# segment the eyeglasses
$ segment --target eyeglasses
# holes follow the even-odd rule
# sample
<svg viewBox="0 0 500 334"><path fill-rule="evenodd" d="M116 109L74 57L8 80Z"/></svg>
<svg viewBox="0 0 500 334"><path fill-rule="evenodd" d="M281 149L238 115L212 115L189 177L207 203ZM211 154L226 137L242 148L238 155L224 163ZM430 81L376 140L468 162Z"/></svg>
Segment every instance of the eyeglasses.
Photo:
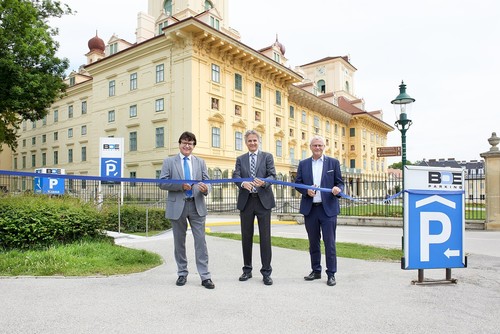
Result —
<svg viewBox="0 0 500 334"><path fill-rule="evenodd" d="M189 142L181 141L181 145L185 146L189 146L193 147L194 146L194 142Z"/></svg>
<svg viewBox="0 0 500 334"><path fill-rule="evenodd" d="M314 144L316 145L311 145L311 147L319 147L320 148L325 146L321 144Z"/></svg>

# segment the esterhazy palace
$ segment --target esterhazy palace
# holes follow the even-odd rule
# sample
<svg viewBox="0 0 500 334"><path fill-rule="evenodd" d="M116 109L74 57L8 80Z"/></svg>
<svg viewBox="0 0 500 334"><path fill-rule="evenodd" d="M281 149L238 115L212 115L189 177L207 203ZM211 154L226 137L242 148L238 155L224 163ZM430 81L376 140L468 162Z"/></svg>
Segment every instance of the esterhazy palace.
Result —
<svg viewBox="0 0 500 334"><path fill-rule="evenodd" d="M356 69L347 56L325 57L292 69L288 66L284 46L273 31L269 34L273 45L257 50L242 43L238 31L227 26L228 0L148 0L148 13L138 13L135 43L131 43L113 35L106 44L97 34L88 41L87 63L67 78L68 88L65 97L55 102L44 120L23 122L16 152L5 150L1 155L1 168L32 172L36 168L64 168L67 174L99 176L99 137L123 137L125 144L124 177L154 178L159 176L163 158L178 153L178 137L184 131L192 131L198 138L194 153L205 160L212 178L230 178L238 155L246 151L243 135L247 129L255 129L263 136L261 149L274 155L278 176L284 180L292 180L299 160L310 155L309 140L316 133L326 138L325 154L339 159L347 183L354 187L353 193L363 192L354 185L385 173L387 168L384 158L377 157L377 147L385 146L387 133L394 129L382 120L382 111L369 112L364 109L364 101L354 95Z"/></svg>

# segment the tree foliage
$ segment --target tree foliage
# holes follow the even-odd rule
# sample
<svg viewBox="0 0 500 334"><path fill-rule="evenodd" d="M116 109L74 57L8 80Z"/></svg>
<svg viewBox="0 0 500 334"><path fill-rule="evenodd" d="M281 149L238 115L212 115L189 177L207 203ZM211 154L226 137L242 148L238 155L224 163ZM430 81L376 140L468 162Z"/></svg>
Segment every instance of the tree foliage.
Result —
<svg viewBox="0 0 500 334"><path fill-rule="evenodd" d="M402 170L402 162L398 162L394 163L388 166L388 168L394 169L398 169ZM406 163L406 165L413 165L413 163L411 161L407 160Z"/></svg>
<svg viewBox="0 0 500 334"><path fill-rule="evenodd" d="M59 1L49 0L0 0L0 144L6 144L14 150L17 145L17 132L23 120L35 121L45 117L51 104L65 92L64 73L69 65L68 59L61 59L55 56L60 45L52 38L58 34L58 30L49 26L49 19L71 13L71 9Z"/></svg>

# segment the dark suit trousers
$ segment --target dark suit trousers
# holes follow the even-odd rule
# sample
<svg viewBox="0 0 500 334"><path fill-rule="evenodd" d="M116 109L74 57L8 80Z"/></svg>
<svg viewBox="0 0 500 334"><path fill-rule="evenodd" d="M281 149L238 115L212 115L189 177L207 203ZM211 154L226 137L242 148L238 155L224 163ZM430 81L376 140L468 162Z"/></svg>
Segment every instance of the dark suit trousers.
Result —
<svg viewBox="0 0 500 334"><path fill-rule="evenodd" d="M271 264L271 259L272 255L271 250L271 235L270 230L271 210L263 207L258 197L254 197L250 196L243 211L240 211L242 241L243 259L244 261L243 272L250 273L252 270L252 252L253 246L254 224L255 217L257 217L260 239L260 251L262 267L260 271L263 276L270 276L272 271Z"/></svg>
<svg viewBox="0 0 500 334"><path fill-rule="evenodd" d="M313 206L309 215L305 216L305 225L309 241L309 249L311 261L311 267L314 272L322 272L321 259L321 250L320 246L321 238L321 233L323 236L323 241L325 246L326 270L327 275L331 276L335 274L337 270L336 241L336 234L337 216L329 217L326 215L322 205L318 206Z"/></svg>

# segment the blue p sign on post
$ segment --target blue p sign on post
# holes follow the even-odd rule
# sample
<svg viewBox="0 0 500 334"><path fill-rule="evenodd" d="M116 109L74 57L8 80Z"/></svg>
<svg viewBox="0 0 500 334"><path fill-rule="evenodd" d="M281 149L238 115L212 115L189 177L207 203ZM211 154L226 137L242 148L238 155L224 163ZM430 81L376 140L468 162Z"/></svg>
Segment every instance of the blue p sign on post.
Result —
<svg viewBox="0 0 500 334"><path fill-rule="evenodd" d="M123 138L105 137L100 138L100 176L103 177L112 179L113 178L121 178L123 172L124 150ZM105 184L116 184L121 183L118 181L106 180L101 182Z"/></svg>
<svg viewBox="0 0 500 334"><path fill-rule="evenodd" d="M462 205L462 192L454 193L450 192L439 195L423 193L409 190L409 205L410 211L408 225L408 255L405 269L461 268L465 266L464 261L463 241L462 214L463 210Z"/></svg>
<svg viewBox="0 0 500 334"><path fill-rule="evenodd" d="M34 177L34 192L40 194L63 195L65 192L65 180L62 178L56 178L44 176ZM65 174L65 170L57 168L42 168L34 170L36 173L51 174Z"/></svg>
<svg viewBox="0 0 500 334"><path fill-rule="evenodd" d="M431 167L405 166L406 170L405 177L405 218L404 241L404 269L426 269L449 268L461 268L466 267L466 259L463 247L463 242L465 226L464 212L464 182L463 171L459 169Z"/></svg>

